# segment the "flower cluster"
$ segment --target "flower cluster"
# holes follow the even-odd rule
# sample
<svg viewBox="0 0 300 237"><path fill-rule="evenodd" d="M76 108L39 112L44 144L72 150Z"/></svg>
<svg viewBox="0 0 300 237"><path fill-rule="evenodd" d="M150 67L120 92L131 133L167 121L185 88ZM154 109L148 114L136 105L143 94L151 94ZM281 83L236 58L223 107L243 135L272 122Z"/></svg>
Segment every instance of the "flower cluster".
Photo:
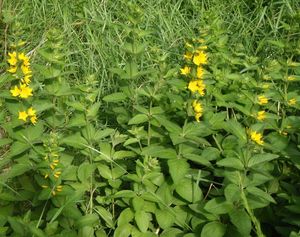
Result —
<svg viewBox="0 0 300 237"><path fill-rule="evenodd" d="M32 124L36 124L37 120L36 111L31 107L26 111L20 111L19 113L19 117L18 117L19 119L25 121L23 122L27 122L27 118L29 118Z"/></svg>
<svg viewBox="0 0 300 237"><path fill-rule="evenodd" d="M12 74L13 77L19 81L18 85L14 85L10 90L11 95L14 97L18 97L22 99L26 99L32 96L33 96L32 89L29 85L31 81L32 75L32 70L31 72L29 57L27 56L23 53L19 53L15 51L11 53L8 53L8 57L7 61L9 65L9 69L7 71ZM19 111L19 119L25 121L23 122L27 122L28 117L32 124L36 124L37 120L36 111L31 107L26 111L27 110L21 111Z"/></svg>
<svg viewBox="0 0 300 237"><path fill-rule="evenodd" d="M51 188L51 192L54 197L58 193L56 192L61 192L63 188L60 177L62 173L62 171L63 165L60 163L59 148L57 140L57 136L55 133L51 133L51 137L48 142L44 144L45 147L48 151L44 158L45 164L47 167L42 173L43 176L47 185L42 185L43 188Z"/></svg>
<svg viewBox="0 0 300 237"><path fill-rule="evenodd" d="M204 40L200 39L201 40L193 40L193 44L189 43L186 43L186 51L184 55L185 65L184 67L180 69L180 74L189 79L187 88L191 91L191 93L197 96L204 96L205 92L206 86L203 79L204 74L204 70L203 65L207 64L207 55L205 51L208 47L204 45L203 46ZM192 104L193 109L195 114L195 119L199 122L203 112L203 108L201 103L196 100L194 100Z"/></svg>
<svg viewBox="0 0 300 237"><path fill-rule="evenodd" d="M200 120L201 115L202 117L203 112L203 108L201 103L196 100L194 100L192 104L193 109L195 113L195 118L198 123Z"/></svg>
<svg viewBox="0 0 300 237"><path fill-rule="evenodd" d="M262 139L263 137L262 133L258 133L260 132L250 130L249 132L250 138L251 140L260 145L263 145L264 143Z"/></svg>

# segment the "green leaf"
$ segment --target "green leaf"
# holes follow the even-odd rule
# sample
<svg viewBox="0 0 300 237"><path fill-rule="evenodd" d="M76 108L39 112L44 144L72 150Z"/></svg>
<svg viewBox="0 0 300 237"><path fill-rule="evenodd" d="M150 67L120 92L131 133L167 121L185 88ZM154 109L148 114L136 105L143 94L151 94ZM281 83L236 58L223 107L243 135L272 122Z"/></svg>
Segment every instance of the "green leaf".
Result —
<svg viewBox="0 0 300 237"><path fill-rule="evenodd" d="M25 143L17 141L13 143L10 147L10 151L6 157L7 160L8 158L16 156L22 153L30 148L32 146L29 144Z"/></svg>
<svg viewBox="0 0 300 237"><path fill-rule="evenodd" d="M118 226L120 226L128 223L132 221L134 217L134 213L133 212L130 208L127 208L123 210L119 216L117 220Z"/></svg>
<svg viewBox="0 0 300 237"><path fill-rule="evenodd" d="M178 194L183 198L189 202L195 202L200 201L203 197L202 191L201 190L197 183L193 181L190 179L184 178L181 182L177 184L175 189Z"/></svg>
<svg viewBox="0 0 300 237"><path fill-rule="evenodd" d="M248 167L250 167L250 168L256 165L266 162L273 160L279 157L279 156L274 154L268 153L265 153L261 154L257 154L251 157L248 163Z"/></svg>
<svg viewBox="0 0 300 237"><path fill-rule="evenodd" d="M84 114L80 112L74 112L72 116L67 125L68 128L75 127L79 127L86 126L87 122Z"/></svg>
<svg viewBox="0 0 300 237"><path fill-rule="evenodd" d="M114 178L112 176L112 172L110 168L106 165L102 164L98 164L97 167L98 170L100 175L104 178L106 179L110 179Z"/></svg>
<svg viewBox="0 0 300 237"><path fill-rule="evenodd" d="M190 154L186 153L188 154L183 154L183 157L187 159L195 162L196 163L209 167L211 167L211 163L204 157L202 155Z"/></svg>
<svg viewBox="0 0 300 237"><path fill-rule="evenodd" d="M230 120L226 122L225 121L224 126L225 130L231 133L236 136L236 137L240 139L239 142L242 142L240 143L245 144L247 142L247 138L246 134L245 129L240 123L234 120Z"/></svg>
<svg viewBox="0 0 300 237"><path fill-rule="evenodd" d="M181 236L183 233L183 231L179 229L175 228L170 228L166 230L162 232L163 233L159 236L162 237L174 237Z"/></svg>
<svg viewBox="0 0 300 237"><path fill-rule="evenodd" d="M76 224L78 228L81 228L87 226L91 226L91 227L100 222L99 221L98 215L94 214L85 214L87 215L83 216L77 220Z"/></svg>
<svg viewBox="0 0 300 237"><path fill-rule="evenodd" d="M78 236L79 237L94 237L94 228L90 226L84 226L80 228L79 227Z"/></svg>
<svg viewBox="0 0 300 237"><path fill-rule="evenodd" d="M95 168L93 164L90 164L86 162L84 163L82 163L78 168L77 173L79 181L84 182L88 181L89 177L91 177L93 174L93 172Z"/></svg>
<svg viewBox="0 0 300 237"><path fill-rule="evenodd" d="M131 125L136 124L140 124L148 121L149 119L147 115L143 114L138 114L136 115L132 118L129 120L128 124Z"/></svg>
<svg viewBox="0 0 300 237"><path fill-rule="evenodd" d="M224 193L226 200L227 201L231 203L237 202L237 201L241 199L240 191L241 191L239 187L237 185L233 184L228 184L225 188Z"/></svg>
<svg viewBox="0 0 300 237"><path fill-rule="evenodd" d="M119 102L124 101L127 97L124 93L120 92L116 92L118 93L115 93L108 95L103 98L104 101L109 102Z"/></svg>
<svg viewBox="0 0 300 237"><path fill-rule="evenodd" d="M204 209L209 212L217 215L229 213L232 209L232 204L228 202L222 197L218 197L210 200L205 204Z"/></svg>
<svg viewBox="0 0 300 237"><path fill-rule="evenodd" d="M113 155L113 159L115 160L127 158L135 157L136 155L137 154L131 151L121 150L123 151L116 151Z"/></svg>
<svg viewBox="0 0 300 237"><path fill-rule="evenodd" d="M65 144L72 147L81 149L86 147L88 144L88 142L81 136L79 132L76 133L62 138L60 142L63 144Z"/></svg>
<svg viewBox="0 0 300 237"><path fill-rule="evenodd" d="M281 135L276 132L273 132L269 134L265 137L266 144L264 146L273 151L277 152L281 152L285 150L287 148L288 144L288 138Z"/></svg>
<svg viewBox="0 0 300 237"><path fill-rule="evenodd" d="M207 224L206 224L203 228L201 232L201 237L223 237L226 231L226 225L222 224L219 222L211 222Z"/></svg>
<svg viewBox="0 0 300 237"><path fill-rule="evenodd" d="M273 203L277 203L276 202L271 195L264 191L256 187L252 187L250 186L246 188L247 192L250 193L255 196L263 199Z"/></svg>
<svg viewBox="0 0 300 237"><path fill-rule="evenodd" d="M146 232L148 228L150 223L150 219L148 214L144 211L142 210L135 212L135 221L137 225L141 232L145 233Z"/></svg>
<svg viewBox="0 0 300 237"><path fill-rule="evenodd" d="M114 227L114 223L113 219L112 214L103 207L101 206L96 206L97 213L99 214L102 219L106 222L106 226L113 229Z"/></svg>
<svg viewBox="0 0 300 237"><path fill-rule="evenodd" d="M244 166L242 162L239 159L235 158L227 158L223 159L217 162L217 165L220 166L226 167L229 168L233 168L239 170L244 170Z"/></svg>
<svg viewBox="0 0 300 237"><path fill-rule="evenodd" d="M143 148L142 155L147 155L149 156L162 158L167 159L175 159L177 156L176 151L174 149L156 145L153 145Z"/></svg>
<svg viewBox="0 0 300 237"><path fill-rule="evenodd" d="M129 237L131 233L132 227L133 226L129 224L126 224L118 226L114 232L114 235L112 236L117 237Z"/></svg>
<svg viewBox="0 0 300 237"><path fill-rule="evenodd" d="M143 198L139 197L134 197L132 200L132 204L133 208L135 211L135 212L143 210L144 206L145 203Z"/></svg>
<svg viewBox="0 0 300 237"><path fill-rule="evenodd" d="M181 133L182 130L181 127L176 124L177 123L172 122L163 116L159 115L153 115L154 118L163 126L170 132L175 133L179 133L177 134Z"/></svg>
<svg viewBox="0 0 300 237"><path fill-rule="evenodd" d="M109 136L115 132L115 129L110 128L106 128L102 130L97 130L95 134L95 141L99 141L100 139L105 138Z"/></svg>
<svg viewBox="0 0 300 237"><path fill-rule="evenodd" d="M155 211L155 215L157 222L162 229L166 229L172 226L175 221L175 216L172 214L166 209L162 210L158 209Z"/></svg>
<svg viewBox="0 0 300 237"><path fill-rule="evenodd" d="M251 220L245 210L235 210L229 213L229 214L231 222L235 225L239 232L244 236L249 236L252 228L251 224Z"/></svg>
<svg viewBox="0 0 300 237"><path fill-rule="evenodd" d="M14 141L8 138L1 138L0 143L0 147L7 145L13 142Z"/></svg>
<svg viewBox="0 0 300 237"><path fill-rule="evenodd" d="M18 176L19 176L32 169L33 168L31 164L30 163L30 162L26 163L22 163L18 164L11 165L13 166L9 169L8 173L3 173L3 175L4 175L8 178L12 178Z"/></svg>
<svg viewBox="0 0 300 237"><path fill-rule="evenodd" d="M97 102L95 103L88 108L87 113L87 118L91 119L95 119L97 117L100 106L100 102Z"/></svg>
<svg viewBox="0 0 300 237"><path fill-rule="evenodd" d="M185 175L188 173L189 169L189 165L187 161L183 159L170 159L172 160L168 160L169 171L171 176L174 183L174 184L178 184L183 178L184 180Z"/></svg>
<svg viewBox="0 0 300 237"><path fill-rule="evenodd" d="M45 230L45 232L47 235L48 236L54 235L56 233L58 226L59 222L58 224L58 221L55 221L51 223L47 223Z"/></svg>

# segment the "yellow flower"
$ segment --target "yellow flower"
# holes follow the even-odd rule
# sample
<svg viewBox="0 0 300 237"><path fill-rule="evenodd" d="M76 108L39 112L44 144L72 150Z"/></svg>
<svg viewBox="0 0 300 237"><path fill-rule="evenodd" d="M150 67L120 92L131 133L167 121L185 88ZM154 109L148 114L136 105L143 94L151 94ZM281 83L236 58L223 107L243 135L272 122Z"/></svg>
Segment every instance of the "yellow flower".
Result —
<svg viewBox="0 0 300 237"><path fill-rule="evenodd" d="M11 66L7 71L13 74L16 73L17 69L17 67L15 66Z"/></svg>
<svg viewBox="0 0 300 237"><path fill-rule="evenodd" d="M190 52L186 52L184 55L184 59L189 60L191 60L193 56L194 55Z"/></svg>
<svg viewBox="0 0 300 237"><path fill-rule="evenodd" d="M21 81L23 84L30 85L28 84L32 81L31 80L32 75L30 74L26 75L25 75L23 79L21 79Z"/></svg>
<svg viewBox="0 0 300 237"><path fill-rule="evenodd" d="M267 104L268 102L268 98L263 95L259 96L258 97L258 104L263 105Z"/></svg>
<svg viewBox="0 0 300 237"><path fill-rule="evenodd" d="M200 79L203 77L204 71L202 67L198 66L197 69L197 78Z"/></svg>
<svg viewBox="0 0 300 237"><path fill-rule="evenodd" d="M191 69L190 67L186 66L184 68L180 69L182 75L188 75L190 73Z"/></svg>
<svg viewBox="0 0 300 237"><path fill-rule="evenodd" d="M18 119L22 120L26 122L27 121L28 113L27 115L26 111L21 111L20 110Z"/></svg>
<svg viewBox="0 0 300 237"><path fill-rule="evenodd" d="M57 193L58 192L61 192L63 187L62 185L58 185L56 188Z"/></svg>
<svg viewBox="0 0 300 237"><path fill-rule="evenodd" d="M188 88L192 93L196 92L198 88L198 82L195 80L191 80L189 83Z"/></svg>
<svg viewBox="0 0 300 237"><path fill-rule="evenodd" d="M259 111L257 114L257 120L261 121L265 120L266 117L265 112L266 111Z"/></svg>
<svg viewBox="0 0 300 237"><path fill-rule="evenodd" d="M16 66L18 61L17 58L17 53L15 52L11 52L13 53L8 53L8 54L10 58L6 61L12 66Z"/></svg>
<svg viewBox="0 0 300 237"><path fill-rule="evenodd" d="M30 119L31 123L35 125L37 122L37 118L35 114L34 116L30 117Z"/></svg>
<svg viewBox="0 0 300 237"><path fill-rule="evenodd" d="M42 188L48 188L48 186L46 185L42 185Z"/></svg>
<svg viewBox="0 0 300 237"><path fill-rule="evenodd" d="M189 83L188 88L192 93L197 92L202 96L206 95L205 94L205 83L204 85L203 80L191 80Z"/></svg>
<svg viewBox="0 0 300 237"><path fill-rule="evenodd" d="M295 98L293 98L289 100L288 103L290 105L295 105L297 101Z"/></svg>
<svg viewBox="0 0 300 237"><path fill-rule="evenodd" d="M25 66L29 66L30 65L29 58L30 57L27 57L24 53L20 53L19 55L18 53L18 59L22 61L23 61L23 65Z"/></svg>
<svg viewBox="0 0 300 237"><path fill-rule="evenodd" d="M195 118L198 123L200 120L201 115L202 117L203 112L203 108L201 104L201 103L196 100L194 100L192 104L193 109L195 113Z"/></svg>
<svg viewBox="0 0 300 237"><path fill-rule="evenodd" d="M22 64L21 67L21 69L24 75L27 75L32 73L32 72L29 66L27 65Z"/></svg>
<svg viewBox="0 0 300 237"><path fill-rule="evenodd" d="M194 64L196 64L198 66L202 64L207 64L207 56L205 52L201 50L197 50L195 54L194 55L193 60Z"/></svg>
<svg viewBox="0 0 300 237"><path fill-rule="evenodd" d="M54 177L57 178L59 178L60 174L61 176L61 171L58 171L54 173Z"/></svg>
<svg viewBox="0 0 300 237"><path fill-rule="evenodd" d="M20 87L20 98L27 98L31 96L32 96L32 89L25 84L21 84Z"/></svg>
<svg viewBox="0 0 300 237"><path fill-rule="evenodd" d="M264 143L262 139L262 134L258 132L254 131L252 131L251 130L250 135L251 140L255 142L260 145L263 145Z"/></svg>
<svg viewBox="0 0 300 237"><path fill-rule="evenodd" d="M10 91L12 95L12 96L16 97L19 96L21 91L20 90L16 85L13 90L12 88Z"/></svg>
<svg viewBox="0 0 300 237"><path fill-rule="evenodd" d="M36 110L34 109L32 108L34 107L30 107L27 111L28 115L31 116L35 116L36 114Z"/></svg>

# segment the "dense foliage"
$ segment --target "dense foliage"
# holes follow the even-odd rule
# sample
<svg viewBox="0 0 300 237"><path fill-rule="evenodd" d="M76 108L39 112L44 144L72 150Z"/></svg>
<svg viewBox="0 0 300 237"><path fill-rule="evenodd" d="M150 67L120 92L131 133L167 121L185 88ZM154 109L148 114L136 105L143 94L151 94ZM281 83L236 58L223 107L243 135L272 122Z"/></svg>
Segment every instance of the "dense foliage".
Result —
<svg viewBox="0 0 300 237"><path fill-rule="evenodd" d="M0 236L107 236L124 237L131 236L194 237L300 236L300 145L299 85L300 77L300 7L297 1L224 1L220 0L202 1L98 1L94 0L80 1L41 1L0 1L1 13L1 36L0 107Z"/></svg>

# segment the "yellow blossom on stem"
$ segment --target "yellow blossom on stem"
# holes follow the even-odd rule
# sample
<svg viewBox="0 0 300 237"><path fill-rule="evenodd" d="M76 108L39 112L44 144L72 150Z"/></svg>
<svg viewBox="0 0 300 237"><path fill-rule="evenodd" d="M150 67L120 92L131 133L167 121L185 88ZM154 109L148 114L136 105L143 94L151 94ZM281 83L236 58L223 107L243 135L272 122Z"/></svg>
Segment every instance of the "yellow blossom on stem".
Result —
<svg viewBox="0 0 300 237"><path fill-rule="evenodd" d="M21 79L21 81L23 84L30 85L28 84L32 81L31 80L32 75L30 74L26 75L25 75L23 79Z"/></svg>
<svg viewBox="0 0 300 237"><path fill-rule="evenodd" d="M57 178L59 178L60 174L61 176L61 171L58 171L54 173L54 177Z"/></svg>
<svg viewBox="0 0 300 237"><path fill-rule="evenodd" d="M62 185L58 185L56 188L57 193L58 192L61 192L63 187Z"/></svg>
<svg viewBox="0 0 300 237"><path fill-rule="evenodd" d="M17 67L15 66L11 66L7 71L13 74L16 73L17 69Z"/></svg>
<svg viewBox="0 0 300 237"><path fill-rule="evenodd" d="M186 52L184 55L184 59L188 60L188 61L192 59L193 55L191 52Z"/></svg>
<svg viewBox="0 0 300 237"><path fill-rule="evenodd" d="M191 69L192 68L188 66L184 66L184 68L180 69L182 75L188 75L190 73Z"/></svg>
<svg viewBox="0 0 300 237"><path fill-rule="evenodd" d="M257 114L257 118L256 116L257 120L261 121L265 120L266 117L265 112L266 111L259 111Z"/></svg>
<svg viewBox="0 0 300 237"><path fill-rule="evenodd" d="M192 104L193 109L195 113L195 118L198 123L200 120L201 115L202 117L203 112L203 108L201 104L201 103L196 100L194 100Z"/></svg>
<svg viewBox="0 0 300 237"><path fill-rule="evenodd" d="M21 84L20 87L20 98L27 98L31 96L32 96L32 89L25 84Z"/></svg>
<svg viewBox="0 0 300 237"><path fill-rule="evenodd" d="M196 74L197 72L197 77L198 79L202 79L202 78L204 74L204 69L202 67L198 66L197 69Z"/></svg>
<svg viewBox="0 0 300 237"><path fill-rule="evenodd" d="M22 120L26 122L27 120L28 115L26 111L21 111L20 110L18 119Z"/></svg>
<svg viewBox="0 0 300 237"><path fill-rule="evenodd" d="M205 85L203 81L204 80L192 80L189 82L188 89L193 93L197 92L202 96L206 95L205 94Z"/></svg>
<svg viewBox="0 0 300 237"><path fill-rule="evenodd" d="M207 64L207 56L205 52L201 50L197 50L194 55L193 60L194 64L198 66L203 64Z"/></svg>
<svg viewBox="0 0 300 237"><path fill-rule="evenodd" d="M42 185L42 189L43 188L45 189L49 187L46 185Z"/></svg>
<svg viewBox="0 0 300 237"><path fill-rule="evenodd" d="M6 61L12 66L16 66L18 61L17 58L17 53L15 52L11 52L13 53L8 53L8 54L10 58Z"/></svg>
<svg viewBox="0 0 300 237"><path fill-rule="evenodd" d="M32 73L31 69L30 69L29 65L26 65L22 64L21 67L21 69L24 75L27 75Z"/></svg>
<svg viewBox="0 0 300 237"><path fill-rule="evenodd" d="M10 91L12 95L12 96L17 97L19 96L21 91L20 90L16 85L14 88L10 90Z"/></svg>
<svg viewBox="0 0 300 237"><path fill-rule="evenodd" d="M254 131L250 131L250 136L251 140L260 145L263 145L264 143L262 139L263 137L262 138L262 133L261 133Z"/></svg>
<svg viewBox="0 0 300 237"><path fill-rule="evenodd" d="M33 125L35 125L37 122L37 118L35 114L34 116L30 117L30 120Z"/></svg>
<svg viewBox="0 0 300 237"><path fill-rule="evenodd" d="M268 102L268 98L263 95L259 96L258 97L258 104L263 105L267 104Z"/></svg>
<svg viewBox="0 0 300 237"><path fill-rule="evenodd" d="M21 60L24 66L29 66L29 64L30 66L29 57L27 57L24 53L20 53L19 55L18 53L18 59Z"/></svg>
<svg viewBox="0 0 300 237"><path fill-rule="evenodd" d="M29 116L33 116L36 115L36 110L32 108L34 107L30 107L27 111L27 112Z"/></svg>
<svg viewBox="0 0 300 237"><path fill-rule="evenodd" d="M288 104L291 105L295 105L297 101L295 98L291 98L293 99L288 100Z"/></svg>

